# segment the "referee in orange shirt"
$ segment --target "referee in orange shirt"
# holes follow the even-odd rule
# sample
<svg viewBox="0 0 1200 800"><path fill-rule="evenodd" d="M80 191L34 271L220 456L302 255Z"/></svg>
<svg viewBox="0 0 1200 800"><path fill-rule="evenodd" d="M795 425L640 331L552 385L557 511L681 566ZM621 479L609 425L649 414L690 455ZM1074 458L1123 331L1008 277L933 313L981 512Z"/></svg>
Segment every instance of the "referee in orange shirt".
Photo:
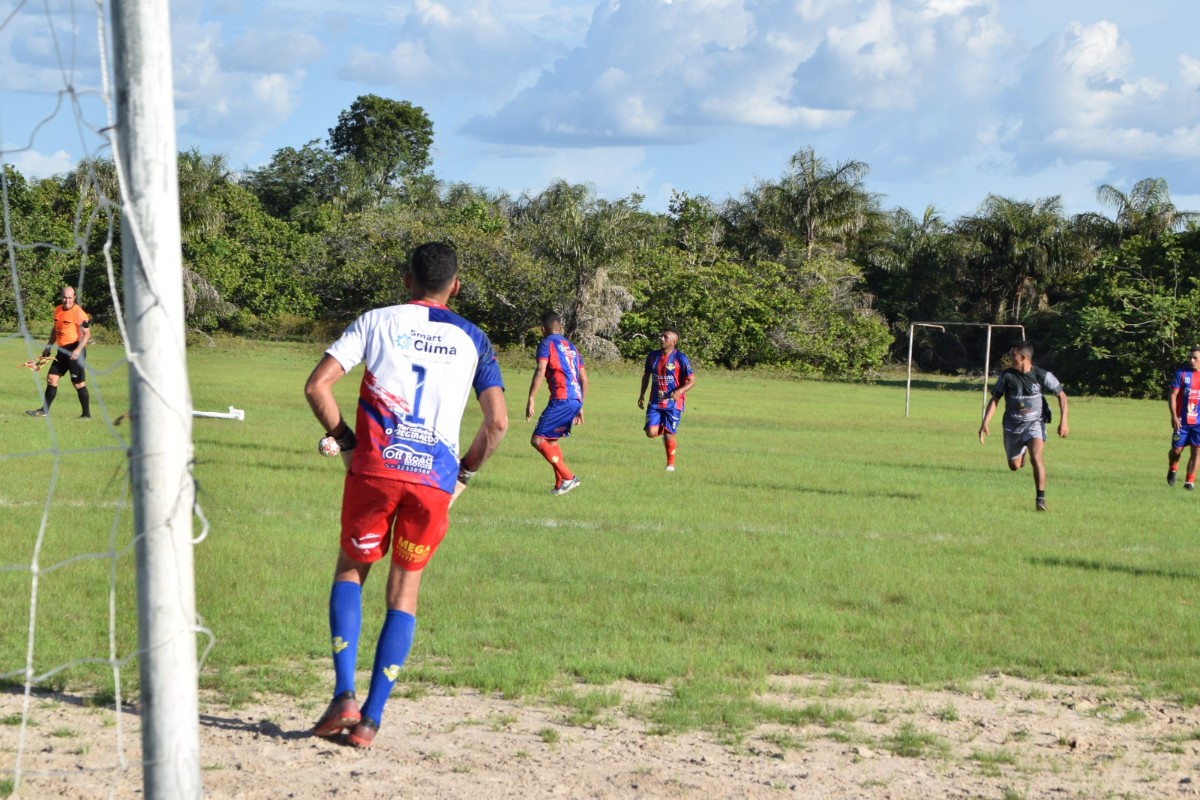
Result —
<svg viewBox="0 0 1200 800"><path fill-rule="evenodd" d="M46 417L57 394L58 383L61 376L68 373L79 397L82 419L90 419L90 396L85 382L84 351L91 337L89 316L76 302L76 293L73 287L65 286L60 297L61 303L55 307L53 329L46 348L42 352L43 357L56 353L54 360L49 368L43 406L26 412L29 416Z"/></svg>

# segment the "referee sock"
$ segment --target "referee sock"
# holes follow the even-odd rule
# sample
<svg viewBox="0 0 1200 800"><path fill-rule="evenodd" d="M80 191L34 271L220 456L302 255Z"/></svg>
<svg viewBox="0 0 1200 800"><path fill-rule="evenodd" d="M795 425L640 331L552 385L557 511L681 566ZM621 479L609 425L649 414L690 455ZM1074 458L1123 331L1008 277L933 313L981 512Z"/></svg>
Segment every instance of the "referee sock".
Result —
<svg viewBox="0 0 1200 800"><path fill-rule="evenodd" d="M338 696L347 691L353 692L354 688L357 654L360 635L362 614L361 598L362 586L351 581L338 581L333 584L329 604L329 616L335 677L334 697Z"/></svg>
<svg viewBox="0 0 1200 800"><path fill-rule="evenodd" d="M81 406L82 416L86 417L90 417L90 394L87 387L85 386L77 390L79 401Z"/></svg>
<svg viewBox="0 0 1200 800"><path fill-rule="evenodd" d="M361 710L363 717L368 718L377 724L381 721L382 711L402 667L410 651L415 629L415 616L402 611L389 609L378 640L368 696Z"/></svg>
<svg viewBox="0 0 1200 800"><path fill-rule="evenodd" d="M45 390L44 403L44 409L48 412L52 403L56 396L58 388L56 385L47 385Z"/></svg>

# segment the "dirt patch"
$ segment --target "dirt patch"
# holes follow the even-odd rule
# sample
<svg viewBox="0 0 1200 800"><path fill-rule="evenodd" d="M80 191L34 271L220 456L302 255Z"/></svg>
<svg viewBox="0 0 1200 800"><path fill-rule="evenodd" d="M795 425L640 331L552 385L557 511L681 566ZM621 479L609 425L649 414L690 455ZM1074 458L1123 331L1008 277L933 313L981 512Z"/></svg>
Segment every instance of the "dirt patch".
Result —
<svg viewBox="0 0 1200 800"><path fill-rule="evenodd" d="M306 734L325 703L278 698L234 710L202 704L200 733L203 787L209 798L630 798L854 797L867 800L945 798L1171 798L1200 796L1200 709L1138 698L1133 690L1031 682L994 674L954 690L926 690L893 685L798 677L777 678L761 701L794 714L788 724L765 724L729 742L704 732L655 736L629 709L665 696L664 689L626 684L605 687L625 700L581 725L568 706L508 700L471 691L431 691L413 699L394 695L373 748L365 752ZM33 698L21 750L21 797L56 798L133 797L141 795L140 726L137 714L85 707L75 697ZM10 777L16 765L23 695L0 693L0 777Z"/></svg>

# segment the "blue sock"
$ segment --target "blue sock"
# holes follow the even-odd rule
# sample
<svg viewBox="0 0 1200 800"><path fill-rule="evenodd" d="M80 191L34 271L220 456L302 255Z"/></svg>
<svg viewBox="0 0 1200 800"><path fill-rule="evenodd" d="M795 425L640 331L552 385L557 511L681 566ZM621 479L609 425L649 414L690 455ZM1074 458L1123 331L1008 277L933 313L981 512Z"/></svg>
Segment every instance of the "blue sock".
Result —
<svg viewBox="0 0 1200 800"><path fill-rule="evenodd" d="M369 691L366 702L362 707L362 715L377 724L381 721L382 711L411 647L415 628L415 617L403 611L389 610L379 637Z"/></svg>
<svg viewBox="0 0 1200 800"><path fill-rule="evenodd" d="M353 692L358 648L362 620L361 585L350 581L340 581L333 584L329 602L329 618L335 674L334 697L348 691Z"/></svg>

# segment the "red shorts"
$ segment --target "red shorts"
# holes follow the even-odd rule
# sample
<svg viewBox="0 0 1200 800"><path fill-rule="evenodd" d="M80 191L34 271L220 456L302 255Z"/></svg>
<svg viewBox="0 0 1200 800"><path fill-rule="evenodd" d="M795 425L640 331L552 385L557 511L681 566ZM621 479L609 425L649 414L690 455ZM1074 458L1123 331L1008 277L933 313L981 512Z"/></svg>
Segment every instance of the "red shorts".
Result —
<svg viewBox="0 0 1200 800"><path fill-rule="evenodd" d="M392 550L392 560L397 566L410 571L422 570L443 539L448 527L448 511L451 495L435 487L412 483L348 473L345 479L341 521L341 548L347 556L360 563L374 563Z"/></svg>

